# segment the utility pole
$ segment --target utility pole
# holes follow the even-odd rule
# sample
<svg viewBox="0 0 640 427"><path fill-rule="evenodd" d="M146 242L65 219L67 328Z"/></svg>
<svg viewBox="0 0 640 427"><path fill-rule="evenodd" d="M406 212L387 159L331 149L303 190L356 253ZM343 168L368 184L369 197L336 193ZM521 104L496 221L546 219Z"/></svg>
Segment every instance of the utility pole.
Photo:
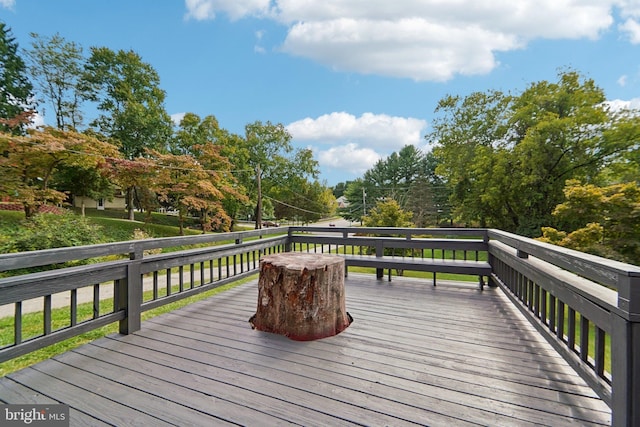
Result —
<svg viewBox="0 0 640 427"><path fill-rule="evenodd" d="M363 220L366 215L366 192L364 187L362 188L363 206ZM361 222L362 224L362 221Z"/></svg>
<svg viewBox="0 0 640 427"><path fill-rule="evenodd" d="M262 203L261 180L261 173L260 164L258 164L256 168L256 172L257 190L258 193L257 197L256 218L256 222L255 229L262 229Z"/></svg>

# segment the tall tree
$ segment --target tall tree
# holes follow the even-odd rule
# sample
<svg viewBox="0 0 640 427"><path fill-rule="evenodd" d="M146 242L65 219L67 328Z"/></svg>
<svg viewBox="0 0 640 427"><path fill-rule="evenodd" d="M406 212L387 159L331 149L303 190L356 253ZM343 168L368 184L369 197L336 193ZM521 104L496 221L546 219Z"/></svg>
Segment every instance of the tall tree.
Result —
<svg viewBox="0 0 640 427"><path fill-rule="evenodd" d="M89 99L98 103L98 109L103 112L91 125L95 127L103 134L120 142L120 150L126 159L132 160L144 156L148 149L166 151L173 131L171 119L164 107L165 92L159 87L160 80L156 71L135 52L122 50L115 52L105 47L93 47L83 75L83 82L87 87ZM134 220L134 187L127 187L127 202L130 220Z"/></svg>
<svg viewBox="0 0 640 427"><path fill-rule="evenodd" d="M255 171L255 184L250 181L245 183L245 187L249 190L255 198L256 206L255 212L256 228L262 228L262 195L268 195L273 187L288 185L288 177L295 176L301 177L316 178L318 173L317 163L306 150L294 150L291 144L291 136L282 124L273 124L269 122L264 123L257 121L245 126L245 133L244 146L248 155L247 164L251 170ZM261 183L258 191L257 183Z"/></svg>
<svg viewBox="0 0 640 427"><path fill-rule="evenodd" d="M235 174L242 174L242 170L247 168L246 163L248 154L243 146L242 137L230 133L226 130L219 127L217 119L212 115L207 116L202 119L194 113L186 113L179 125L171 142L170 153L177 155L192 155L202 167L211 172L212 183L219 189L223 196L222 204L224 212L231 218L232 226L240 210L248 201L245 189Z"/></svg>
<svg viewBox="0 0 640 427"><path fill-rule="evenodd" d="M35 108L33 97L33 87L28 78L26 65L18 53L18 45L10 29L4 22L0 22L0 131L5 132L9 131L15 134L23 133L27 126L31 121L31 114Z"/></svg>
<svg viewBox="0 0 640 427"><path fill-rule="evenodd" d="M50 37L44 37L32 32L32 49L27 53L30 60L30 72L39 87L39 92L46 103L52 107L56 121L56 127L61 130L78 129L82 125L83 115L81 108L82 101L86 96L81 81L84 65L84 60L82 47L73 42L68 42L58 33Z"/></svg>
<svg viewBox="0 0 640 427"><path fill-rule="evenodd" d="M165 93L160 87L160 78L152 66L142 61L141 57L133 51L113 51L105 47L93 47L83 75L83 81L88 87L89 99L98 103L98 108L103 114L90 124L104 134L120 142L123 155L128 159L133 159L144 155L146 149L155 149L164 151L168 145L173 131L172 120L164 108Z"/></svg>

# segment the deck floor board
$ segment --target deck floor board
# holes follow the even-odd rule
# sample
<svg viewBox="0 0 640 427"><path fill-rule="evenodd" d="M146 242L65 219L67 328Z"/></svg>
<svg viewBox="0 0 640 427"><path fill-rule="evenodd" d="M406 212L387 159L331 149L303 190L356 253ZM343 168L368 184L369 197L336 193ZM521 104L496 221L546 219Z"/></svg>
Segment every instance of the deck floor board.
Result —
<svg viewBox="0 0 640 427"><path fill-rule="evenodd" d="M256 280L167 314L145 321L141 331L131 335L106 337L0 379L0 401L7 403L65 403L71 405L71 425L135 424L170 425L434 425L503 425L594 426L610 424L610 410L507 300L499 289L439 281L435 288L429 280L396 278L390 283L370 275L350 274L346 281L346 305L355 322L337 336L311 342L297 342L278 335L252 330L247 320L256 311L257 285Z"/></svg>

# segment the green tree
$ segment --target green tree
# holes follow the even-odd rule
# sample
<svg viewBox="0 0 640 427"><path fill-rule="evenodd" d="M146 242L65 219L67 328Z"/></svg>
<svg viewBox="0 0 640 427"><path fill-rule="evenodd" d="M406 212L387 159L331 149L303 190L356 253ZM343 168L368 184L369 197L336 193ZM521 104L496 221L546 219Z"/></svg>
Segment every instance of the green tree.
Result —
<svg viewBox="0 0 640 427"><path fill-rule="evenodd" d="M435 169L438 161L431 153L425 154L412 145L406 145L398 153L394 152L386 158L380 160L370 169L366 171L362 179L350 182L343 192L349 203L349 207L339 211L346 219L357 220L366 213L367 206L372 207L377 201L390 198L396 200L402 209L413 211L415 221L423 225L436 223L440 219L444 220L450 217L448 200L449 193L444 185L441 177L436 174ZM427 215L430 211L434 215Z"/></svg>
<svg viewBox="0 0 640 427"><path fill-rule="evenodd" d="M220 128L218 121L212 114L202 119L196 114L188 112L184 115L179 124L170 144L170 152L177 155L184 154L188 154L198 156L197 147L209 143L218 143L224 138L226 131Z"/></svg>
<svg viewBox="0 0 640 427"><path fill-rule="evenodd" d="M115 188L109 176L109 169L106 162L99 161L94 164L89 163L79 164L75 162L71 164L64 164L59 167L55 173L53 186L60 191L68 192L73 198L78 197L82 199L81 206L81 215L85 217L85 199L90 198L95 200L102 199L112 200Z"/></svg>
<svg viewBox="0 0 640 427"><path fill-rule="evenodd" d="M307 179L317 178L318 172L318 165L309 150L294 150L291 144L291 136L282 124L273 124L269 122L264 123L257 121L245 126L244 150L247 155L247 168L255 172L244 175L242 184L247 188L255 203L254 217L256 221L256 228L260 228L262 224L263 205L263 195L271 197L271 190L280 187L292 187L295 183L289 179L295 177ZM261 185L258 191L258 181Z"/></svg>
<svg viewBox="0 0 640 427"><path fill-rule="evenodd" d="M363 219L363 223L365 227L394 227L398 228L415 227L411 220L413 216L411 212L403 210L397 201L392 199L385 199L377 202L376 204ZM406 256L410 256L412 252L411 249L393 248L384 248L384 255ZM402 275L402 270L397 270L398 275Z"/></svg>
<svg viewBox="0 0 640 427"><path fill-rule="evenodd" d="M365 182L361 177L357 179L349 182L345 188L344 195L347 200L347 206L338 210L338 214L349 221L362 221L362 220L366 213L366 193Z"/></svg>
<svg viewBox="0 0 640 427"><path fill-rule="evenodd" d="M120 143L120 150L126 159L133 160L146 154L149 149L165 151L170 142L173 130L171 119L164 107L165 92L159 87L160 80L156 71L135 52L122 50L115 52L105 47L93 47L83 75L83 83L86 87L89 99L98 103L98 109L104 113L91 123L99 132ZM127 202L130 220L134 220L134 187L125 187L127 192Z"/></svg>
<svg viewBox="0 0 640 427"><path fill-rule="evenodd" d="M18 45L10 29L4 22L0 22L0 120L0 131L19 134L24 132L26 125L30 123L35 107L33 99L33 87L28 77L25 63L18 53Z"/></svg>
<svg viewBox="0 0 640 427"><path fill-rule="evenodd" d="M364 218L364 225L367 227L399 227L397 228L413 227L412 218L412 213L407 211L402 210L398 202L392 199L384 199L386 200L378 201L375 205Z"/></svg>
<svg viewBox="0 0 640 427"><path fill-rule="evenodd" d="M160 87L160 78L152 66L142 61L141 57L135 52L122 50L115 52L105 47L92 47L83 77L83 83L87 86L89 99L98 103L98 109L103 113L90 125L97 128L102 134L121 142L120 150L128 160L143 156L147 149L165 150L170 141L173 131L172 121L164 107L165 93Z"/></svg>
<svg viewBox="0 0 640 427"><path fill-rule="evenodd" d="M556 207L553 214L561 225L559 230L552 227L544 227L542 240L559 245L634 264L640 264L640 188L636 182L618 184L602 187L591 184L584 184L577 180L569 180L564 190L565 201Z"/></svg>
<svg viewBox="0 0 640 427"><path fill-rule="evenodd" d="M341 182L336 184L332 189L333 193L336 198L343 196L346 189L350 181L345 181L347 182Z"/></svg>
<svg viewBox="0 0 640 427"><path fill-rule="evenodd" d="M541 227L553 223L552 211L563 199L564 182L571 178L594 179L602 167L619 157L636 143L629 133L618 132L619 122L604 106L604 92L590 80L573 71L560 72L557 82L551 83L544 81L532 84L519 96L507 96L499 92L475 93L463 99L449 97L442 100L437 110L446 113L434 122L434 131L426 137L434 146L434 153L441 163L438 169L450 186L456 215L463 221L484 226L488 225L525 235L536 236L540 234Z"/></svg>
<svg viewBox="0 0 640 427"><path fill-rule="evenodd" d="M63 130L76 130L82 125L83 115L81 108L82 101L86 97L81 81L85 61L82 48L74 42L68 42L58 33L50 37L44 37L32 32L32 49L27 53L30 60L30 72L39 87L39 92L46 103L52 107L56 120L56 128Z"/></svg>

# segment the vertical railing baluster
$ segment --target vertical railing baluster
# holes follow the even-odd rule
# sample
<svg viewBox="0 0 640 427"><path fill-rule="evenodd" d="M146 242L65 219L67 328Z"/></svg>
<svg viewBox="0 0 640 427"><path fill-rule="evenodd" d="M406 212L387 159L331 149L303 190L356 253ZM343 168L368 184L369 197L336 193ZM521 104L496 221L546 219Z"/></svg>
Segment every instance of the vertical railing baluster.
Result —
<svg viewBox="0 0 640 427"><path fill-rule="evenodd" d="M157 300L158 298L158 285L159 287L158 278L158 271L154 271L153 274L153 300Z"/></svg>
<svg viewBox="0 0 640 427"><path fill-rule="evenodd" d="M569 307L568 312L568 323L567 340L567 344L570 349L575 350L576 326L576 313L573 308Z"/></svg>
<svg viewBox="0 0 640 427"><path fill-rule="evenodd" d="M15 311L14 316L14 342L16 345L22 343L22 301L17 301L14 306Z"/></svg>
<svg viewBox="0 0 640 427"><path fill-rule="evenodd" d="M70 322L71 326L75 326L77 323L78 312L77 308L78 302L77 293L77 289L72 289L70 292ZM118 301L117 295L120 293L114 293L114 300Z"/></svg>
<svg viewBox="0 0 640 427"><path fill-rule="evenodd" d="M594 368L596 373L600 378L604 378L605 363L606 363L605 359L606 335L605 331L600 328L596 326L595 329L595 352L594 357L595 363Z"/></svg>
<svg viewBox="0 0 640 427"><path fill-rule="evenodd" d="M557 318L557 326L556 335L561 341L566 342L565 337L565 303L558 299Z"/></svg>
<svg viewBox="0 0 640 427"><path fill-rule="evenodd" d="M99 317L100 311L100 286L99 284L95 284L94 286L93 284L93 319L97 319Z"/></svg>
<svg viewBox="0 0 640 427"><path fill-rule="evenodd" d="M114 280L112 285L113 289L112 293L113 297L112 312L114 313L118 311L119 311L119 298L118 300L117 296L119 293L119 280Z"/></svg>
<svg viewBox="0 0 640 427"><path fill-rule="evenodd" d="M548 319L548 325L550 330L554 333L556 332L556 297L550 294L549 295Z"/></svg>
<svg viewBox="0 0 640 427"><path fill-rule="evenodd" d="M205 272L206 268L205 267L205 263L206 262L202 261L200 263L200 286L202 286L206 283Z"/></svg>
<svg viewBox="0 0 640 427"><path fill-rule="evenodd" d="M45 295L44 298L43 311L44 309L43 317L44 335L49 335L52 331L52 295Z"/></svg>
<svg viewBox="0 0 640 427"><path fill-rule="evenodd" d="M589 344L589 320L585 316L581 314L580 317L580 357L583 362L588 362Z"/></svg>

